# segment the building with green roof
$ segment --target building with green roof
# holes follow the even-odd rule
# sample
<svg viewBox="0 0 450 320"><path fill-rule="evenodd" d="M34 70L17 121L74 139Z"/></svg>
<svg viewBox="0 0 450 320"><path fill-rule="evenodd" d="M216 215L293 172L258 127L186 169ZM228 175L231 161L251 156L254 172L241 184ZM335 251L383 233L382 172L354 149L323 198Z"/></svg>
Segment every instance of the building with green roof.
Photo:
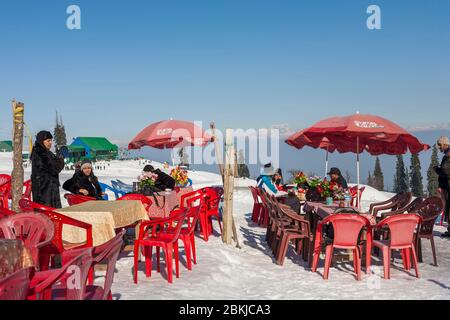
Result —
<svg viewBox="0 0 450 320"><path fill-rule="evenodd" d="M118 146L112 143L107 139L103 137L77 137L68 148L69 154L69 158L75 162L79 160L88 159L93 161L106 160L112 160L117 159L118 155Z"/></svg>
<svg viewBox="0 0 450 320"><path fill-rule="evenodd" d="M0 152L12 152L13 150L13 146L12 141L8 140L6 141L0 141Z"/></svg>

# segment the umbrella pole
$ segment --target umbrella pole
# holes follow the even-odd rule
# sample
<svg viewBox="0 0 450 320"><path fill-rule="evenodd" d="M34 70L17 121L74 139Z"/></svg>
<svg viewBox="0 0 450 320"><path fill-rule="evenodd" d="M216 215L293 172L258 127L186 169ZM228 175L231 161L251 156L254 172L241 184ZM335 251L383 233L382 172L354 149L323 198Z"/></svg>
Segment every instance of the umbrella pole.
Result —
<svg viewBox="0 0 450 320"><path fill-rule="evenodd" d="M328 146L327 148L326 153L326 157L325 172L325 177L327 177L328 171L329 154Z"/></svg>
<svg viewBox="0 0 450 320"><path fill-rule="evenodd" d="M357 136L357 173L357 207L360 208L360 190L359 192L360 186L360 163L359 146L359 136Z"/></svg>

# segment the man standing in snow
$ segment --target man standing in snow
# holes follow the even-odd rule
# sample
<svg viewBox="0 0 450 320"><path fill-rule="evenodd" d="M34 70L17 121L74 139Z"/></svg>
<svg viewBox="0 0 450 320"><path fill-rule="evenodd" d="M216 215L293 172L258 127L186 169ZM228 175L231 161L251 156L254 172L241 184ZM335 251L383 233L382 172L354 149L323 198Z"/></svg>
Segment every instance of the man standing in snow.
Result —
<svg viewBox="0 0 450 320"><path fill-rule="evenodd" d="M443 200L445 203L445 220L448 224L447 231L441 236L446 237L450 237L449 204L450 206L450 158L450 143L448 137L443 136L438 139L437 144L440 151L444 153L444 157L443 158L440 166L435 168L436 173L439 175L438 183L439 181L439 191Z"/></svg>

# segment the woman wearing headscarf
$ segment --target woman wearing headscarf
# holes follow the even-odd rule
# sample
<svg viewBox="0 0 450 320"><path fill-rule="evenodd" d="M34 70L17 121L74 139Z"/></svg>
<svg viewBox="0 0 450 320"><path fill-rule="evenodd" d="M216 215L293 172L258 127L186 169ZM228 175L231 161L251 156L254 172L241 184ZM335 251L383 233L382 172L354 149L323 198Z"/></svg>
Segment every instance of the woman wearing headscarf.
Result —
<svg viewBox="0 0 450 320"><path fill-rule="evenodd" d="M43 205L55 208L62 208L59 189L60 184L59 179L59 174L64 168L64 158L59 154L56 155L50 151L53 141L53 137L49 131L42 131L37 134L30 158L32 163L32 171L31 176L33 201Z"/></svg>
<svg viewBox="0 0 450 320"><path fill-rule="evenodd" d="M93 169L92 163L88 160L83 160L79 169L76 170L72 178L66 181L63 185L63 189L64 189L74 194L78 194L95 198L98 200L102 200L103 196L102 190L99 184L98 179L94 174Z"/></svg>

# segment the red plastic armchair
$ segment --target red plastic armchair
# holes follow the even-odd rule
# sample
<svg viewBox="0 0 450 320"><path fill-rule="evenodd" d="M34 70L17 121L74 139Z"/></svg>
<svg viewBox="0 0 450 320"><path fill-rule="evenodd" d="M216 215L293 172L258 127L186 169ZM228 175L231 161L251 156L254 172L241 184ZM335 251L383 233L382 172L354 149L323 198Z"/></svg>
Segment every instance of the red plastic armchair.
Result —
<svg viewBox="0 0 450 320"><path fill-rule="evenodd" d="M30 267L19 270L12 274L0 280L0 300L26 300L29 290L29 286L32 278L34 274L34 267Z"/></svg>
<svg viewBox="0 0 450 320"><path fill-rule="evenodd" d="M148 213L151 206L153 203L151 199L141 194L127 194L116 200L137 200L141 201L145 208Z"/></svg>
<svg viewBox="0 0 450 320"><path fill-rule="evenodd" d="M4 174L0 174L0 208L3 208L8 209L8 199L10 198L11 188L11 176L9 175Z"/></svg>
<svg viewBox="0 0 450 320"><path fill-rule="evenodd" d="M85 300L112 300L111 288L113 281L116 263L122 247L125 230L123 230L109 241L99 246L93 248L92 254L93 258L89 273L88 280L89 285L86 288L86 293ZM107 264L107 268L103 286L99 286L93 285L94 275L94 267L99 264ZM67 263L85 250L83 249L76 249L74 250L65 251L62 255L62 261L63 265Z"/></svg>
<svg viewBox="0 0 450 320"><path fill-rule="evenodd" d="M51 221L45 215L32 213L19 213L7 217L0 220L0 229L3 234L3 237L7 239L19 239L23 241L25 246L29 250L35 265L39 265L39 255L41 250L52 241L55 231L55 229Z"/></svg>
<svg viewBox="0 0 450 320"><path fill-rule="evenodd" d="M369 208L369 213L370 213L375 217L377 217L379 212L382 211L389 210L393 211L402 210L402 208L404 208L408 206L412 199L412 193L410 192L403 192L405 193L400 193L389 199L383 202L375 203L371 204Z"/></svg>
<svg viewBox="0 0 450 320"><path fill-rule="evenodd" d="M55 232L51 243L42 248L40 252L40 262L41 270L47 270L51 259L52 262L52 266L54 266L54 256L61 254L65 251L71 249L89 248L93 246L92 229L92 225L69 217L59 213L55 212L55 208L44 206L23 198L18 202L21 209L25 211L36 211L44 214L52 220ZM86 241L80 244L76 244L64 242L62 238L62 234L64 225L68 225L78 227L86 230Z"/></svg>
<svg viewBox="0 0 450 320"><path fill-rule="evenodd" d="M70 261L64 264L61 268L44 271L36 273L30 284L30 292L29 299L50 300L83 300L86 296L86 287L89 270L92 264L92 248L89 248L78 251L78 255Z"/></svg>
<svg viewBox="0 0 450 320"><path fill-rule="evenodd" d="M251 218L254 223L257 223L262 210L262 204L259 199L258 194L258 193L255 187L251 186L249 188L252 194L252 195L254 202L253 207L252 214Z"/></svg>
<svg viewBox="0 0 450 320"><path fill-rule="evenodd" d="M417 279L419 276L418 265L416 252L414 244L415 240L414 234L418 232L418 228L422 221L422 217L416 214L401 214L388 217L377 224L376 229L380 229L386 226L389 228L390 234L390 239L386 240L374 240L373 245L381 250L383 254L384 274L384 279L390 279L390 272L391 250L401 250L402 259L406 270L409 270L410 266L410 257L412 253Z"/></svg>
<svg viewBox="0 0 450 320"><path fill-rule="evenodd" d="M31 180L28 180L24 182L23 187L24 185L23 198L31 199L32 193L32 187Z"/></svg>
<svg viewBox="0 0 450 320"><path fill-rule="evenodd" d="M331 264L333 251L335 248L344 249L352 249L354 258L354 268L357 276L357 280L361 280L361 265L362 245L360 245L360 235L363 228L367 228L366 251L366 274L370 268L371 236L371 226L369 220L366 218L357 214L344 214L334 214L329 216L319 223L317 227L313 258L312 271L316 272L320 253L323 244L326 244L326 254L323 278L328 280L329 270ZM331 244L324 243L322 236L323 225L330 223L332 224L334 232L334 237Z"/></svg>
<svg viewBox="0 0 450 320"><path fill-rule="evenodd" d="M180 203L180 208L188 210L187 209L194 205L200 205L199 201L204 202L208 201L208 197L204 190L200 189L200 190L195 191L182 195ZM202 210L199 217L200 223L203 238L207 243L211 230L211 228L209 224L209 220L208 215L206 210Z"/></svg>
<svg viewBox="0 0 450 320"><path fill-rule="evenodd" d="M67 201L70 207L71 206L79 204L90 201L95 201L98 199L91 197L75 194L65 194L64 197Z"/></svg>
<svg viewBox="0 0 450 320"><path fill-rule="evenodd" d="M359 207L358 196L358 187L356 186L350 188L350 193L352 198L351 202L351 206L358 207ZM362 195L365 190L365 187L361 187L359 190L359 197L360 201L362 199Z"/></svg>
<svg viewBox="0 0 450 320"><path fill-rule="evenodd" d="M202 189L206 197L206 216L208 224L207 223L208 229L208 235L211 235L213 232L212 221L212 217L215 217L217 219L221 233L222 233L222 225L221 218L219 210L220 204L222 198L222 194L218 188L211 187L207 187Z"/></svg>
<svg viewBox="0 0 450 320"><path fill-rule="evenodd" d="M175 258L176 267L178 264L178 240L185 217L186 213L186 209L176 209L177 214L176 214L168 218L142 222L140 226L139 237L135 242L134 249L134 282L137 283L138 279L138 268L139 250L142 249L145 258L146 272L147 277L151 277L152 255L152 248L157 247L157 263L158 273L160 270L159 256L160 248L164 249L165 259L167 270L167 279L169 283L173 283L173 276L172 261L174 256Z"/></svg>

